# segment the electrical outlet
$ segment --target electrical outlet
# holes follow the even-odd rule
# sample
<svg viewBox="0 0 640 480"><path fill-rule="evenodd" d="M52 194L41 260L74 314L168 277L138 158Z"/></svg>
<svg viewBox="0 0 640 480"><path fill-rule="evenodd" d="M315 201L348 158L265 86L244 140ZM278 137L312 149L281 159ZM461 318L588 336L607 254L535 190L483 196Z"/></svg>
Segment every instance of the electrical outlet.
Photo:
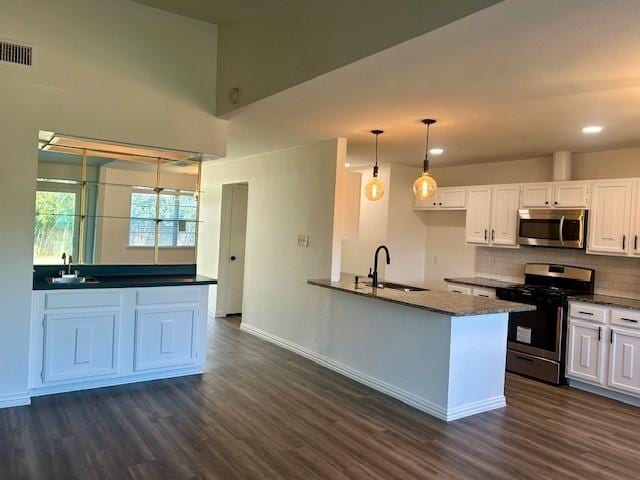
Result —
<svg viewBox="0 0 640 480"><path fill-rule="evenodd" d="M309 235L298 234L297 244L300 248L301 247L307 248L309 245Z"/></svg>

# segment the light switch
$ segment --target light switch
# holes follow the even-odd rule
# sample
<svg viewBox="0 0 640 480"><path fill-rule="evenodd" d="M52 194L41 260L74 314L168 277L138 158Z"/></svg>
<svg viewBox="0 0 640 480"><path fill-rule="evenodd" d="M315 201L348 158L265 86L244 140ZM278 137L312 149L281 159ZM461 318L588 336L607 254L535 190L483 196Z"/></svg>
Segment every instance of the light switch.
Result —
<svg viewBox="0 0 640 480"><path fill-rule="evenodd" d="M307 248L309 245L309 235L305 235L299 234L298 237L297 244L299 247L303 247Z"/></svg>

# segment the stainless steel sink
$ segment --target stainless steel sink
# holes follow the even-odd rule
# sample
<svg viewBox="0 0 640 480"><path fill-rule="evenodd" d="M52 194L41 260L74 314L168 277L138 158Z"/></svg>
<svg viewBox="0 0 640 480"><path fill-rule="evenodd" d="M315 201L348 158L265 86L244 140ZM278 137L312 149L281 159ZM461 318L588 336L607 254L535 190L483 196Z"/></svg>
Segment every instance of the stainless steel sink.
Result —
<svg viewBox="0 0 640 480"><path fill-rule="evenodd" d="M100 282L94 277L70 276L65 276L63 277L47 277L46 279L48 283L53 284L73 284L96 283Z"/></svg>
<svg viewBox="0 0 640 480"><path fill-rule="evenodd" d="M381 282L378 284L378 288L398 290L408 292L416 292L429 291L429 289L418 287L405 285L389 282ZM373 286L372 282L368 282L364 285L371 287Z"/></svg>

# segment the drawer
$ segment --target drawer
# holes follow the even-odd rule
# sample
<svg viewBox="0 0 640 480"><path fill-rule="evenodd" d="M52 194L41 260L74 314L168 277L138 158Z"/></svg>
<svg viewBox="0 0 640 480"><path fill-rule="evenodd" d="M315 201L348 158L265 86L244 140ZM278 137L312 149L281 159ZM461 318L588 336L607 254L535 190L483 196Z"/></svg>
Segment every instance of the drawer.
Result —
<svg viewBox="0 0 640 480"><path fill-rule="evenodd" d="M471 295L472 293L472 288L468 286L465 286L457 284L448 284L446 289L450 292L454 293L458 293L467 295Z"/></svg>
<svg viewBox="0 0 640 480"><path fill-rule="evenodd" d="M137 291L136 301L137 305L151 305L170 304L193 303L198 303L200 295L200 287L192 286L178 286L176 287L168 287L144 288Z"/></svg>
<svg viewBox="0 0 640 480"><path fill-rule="evenodd" d="M591 321L598 323L606 323L608 314L608 309L605 307L584 303L577 303L571 302L569 308L569 313L570 317Z"/></svg>
<svg viewBox="0 0 640 480"><path fill-rule="evenodd" d="M108 292L86 291L75 290L71 292L63 292L47 293L45 296L45 309L52 309L98 307L111 307L120 306L121 298L120 292L116 292L112 291Z"/></svg>
<svg viewBox="0 0 640 480"><path fill-rule="evenodd" d="M491 298L496 298L496 294L495 289L482 287L474 287L472 291L472 295L480 297Z"/></svg>
<svg viewBox="0 0 640 480"><path fill-rule="evenodd" d="M617 325L636 329L640 329L640 311L635 310L621 309L611 309L611 323Z"/></svg>

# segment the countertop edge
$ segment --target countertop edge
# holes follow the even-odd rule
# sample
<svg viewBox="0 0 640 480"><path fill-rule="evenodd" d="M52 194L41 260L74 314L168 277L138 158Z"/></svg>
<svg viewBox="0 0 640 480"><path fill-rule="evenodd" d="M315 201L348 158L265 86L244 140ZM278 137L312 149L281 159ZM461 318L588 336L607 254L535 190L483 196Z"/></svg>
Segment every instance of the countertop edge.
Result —
<svg viewBox="0 0 640 480"><path fill-rule="evenodd" d="M52 284L48 283L44 280L34 282L32 291L40 291L59 290L63 291L70 290L116 289L121 288L146 288L176 286L190 286L217 285L217 279L202 276L198 276L191 280L183 277L179 279L175 278L150 282L133 277L130 281L125 280L110 282L107 280L102 282L96 283L62 284Z"/></svg>
<svg viewBox="0 0 640 480"><path fill-rule="evenodd" d="M625 297L618 297L614 296L593 294L594 295L574 295L568 297L569 301L576 301L598 305L640 311L640 299L636 299Z"/></svg>
<svg viewBox="0 0 640 480"><path fill-rule="evenodd" d="M452 283L460 285L464 285L481 287L486 288L497 288L508 287L522 284L517 282L509 282L498 280L480 277L472 278L444 278L445 283Z"/></svg>
<svg viewBox="0 0 640 480"><path fill-rule="evenodd" d="M478 316L483 315L500 314L504 313L508 314L512 312L535 310L535 307L523 304L524 308L516 310L510 309L492 309L464 312L457 312L449 310L445 310L395 299L373 295L365 292L357 292L351 289L343 288L336 285L332 285L325 280L317 279L309 279L306 284L319 287L373 299L417 309L428 311L435 313L453 317Z"/></svg>

